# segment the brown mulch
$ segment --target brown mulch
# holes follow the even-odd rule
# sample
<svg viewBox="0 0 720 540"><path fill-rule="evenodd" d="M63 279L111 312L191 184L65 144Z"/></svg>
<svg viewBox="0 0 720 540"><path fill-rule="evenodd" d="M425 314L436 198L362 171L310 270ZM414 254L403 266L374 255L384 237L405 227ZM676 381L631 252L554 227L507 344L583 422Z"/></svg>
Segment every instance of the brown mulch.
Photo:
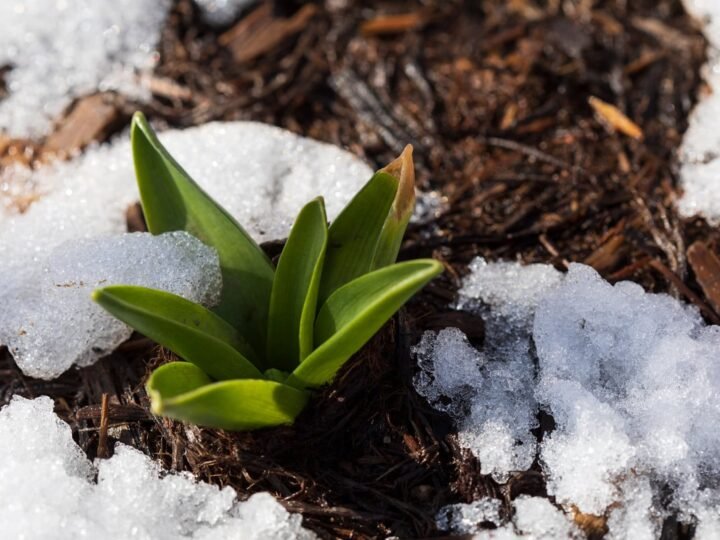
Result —
<svg viewBox="0 0 720 540"><path fill-rule="evenodd" d="M318 396L293 427L239 435L207 430L150 417L142 383L147 372L165 355L139 336L98 364L46 383L23 377L6 354L0 362L0 400L7 401L12 394L55 396L58 412L76 428L77 439L90 456L106 454L117 439L141 449L176 470L189 470L206 481L235 487L242 495L267 490L282 498L287 507L303 513L306 525L327 538L420 537L438 535L432 519L439 506L487 495L501 498L507 506L518 494L545 494L540 469L519 473L503 486L479 474L479 463L456 445L450 420L432 410L412 391L413 361L409 350L423 330L457 325L482 344L482 321L447 311L467 262L476 256L551 263L562 269L570 262L590 263L608 280L633 279L651 291L668 292L698 306L709 321L719 321L720 289L712 274L719 263L720 235L702 220L681 220L672 205L678 195L676 152L699 86L705 43L677 0L562 1L558 0L378 2L335 0L311 4L290 1L256 5L228 28L216 30L201 25L189 0L179 0L164 32L152 103L141 107L159 125L182 127L215 120L253 119L344 146L380 167L410 143L414 145L421 187L439 192L443 202L429 221L412 226L402 257L433 256L446 263L448 271L387 326L343 371L336 382ZM49 152L63 154L119 131L138 105L117 96L103 94L73 105L53 136L38 147L17 141L0 141L0 166L17 155L29 161ZM602 520L580 515L577 520L596 533L603 528ZM683 537L687 532L668 522L665 538ZM134 228L139 227L137 213L129 213Z"/></svg>

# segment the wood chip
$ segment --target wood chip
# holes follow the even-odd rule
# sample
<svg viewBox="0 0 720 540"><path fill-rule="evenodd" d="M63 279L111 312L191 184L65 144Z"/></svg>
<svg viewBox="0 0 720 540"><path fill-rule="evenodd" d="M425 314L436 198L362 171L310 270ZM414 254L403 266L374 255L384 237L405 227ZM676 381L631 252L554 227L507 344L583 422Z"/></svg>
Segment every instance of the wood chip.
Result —
<svg viewBox="0 0 720 540"><path fill-rule="evenodd" d="M65 119L59 124L59 128L47 138L44 148L46 152L65 155L82 148L94 141L101 140L108 129L119 118L119 112L109 99L108 94L96 94L79 100Z"/></svg>
<svg viewBox="0 0 720 540"><path fill-rule="evenodd" d="M629 63L624 69L624 73L627 75L631 75L641 71L666 56L664 51L647 51L642 54L635 60Z"/></svg>
<svg viewBox="0 0 720 540"><path fill-rule="evenodd" d="M607 519L603 516L598 516L590 514L585 514L579 511L574 505L572 508L573 514L573 519L576 524L581 529L590 537L600 537L607 533Z"/></svg>
<svg viewBox="0 0 720 540"><path fill-rule="evenodd" d="M6 135L2 134L0 134L0 155L1 155L5 154L7 150L10 146L12 142L12 139Z"/></svg>
<svg viewBox="0 0 720 540"><path fill-rule="evenodd" d="M527 24L523 23L500 31L496 33L483 38L478 45L480 51L490 51L503 46L510 42L513 42L524 36L527 31Z"/></svg>
<svg viewBox="0 0 720 540"><path fill-rule="evenodd" d="M611 237L603 243L591 254L582 262L592 267L600 273L603 274L615 268L623 257L626 251L624 248L625 239L623 235L619 234Z"/></svg>
<svg viewBox="0 0 720 540"><path fill-rule="evenodd" d="M509 129L515 122L517 118L518 111L518 107L516 103L512 102L505 108L500 124L500 129L504 131Z"/></svg>
<svg viewBox="0 0 720 540"><path fill-rule="evenodd" d="M688 261L694 272L695 276L703 291L708 301L716 313L720 313L720 260L716 254L712 251L703 243L699 241L692 244L687 251Z"/></svg>
<svg viewBox="0 0 720 540"><path fill-rule="evenodd" d="M140 203L136 203L130 206L129 206L126 212L126 219L127 229L129 233L138 232L146 232L148 231L143 212L142 207Z"/></svg>
<svg viewBox="0 0 720 540"><path fill-rule="evenodd" d="M646 18L637 16L630 19L632 25L639 30L652 36L665 46L685 54L692 49L695 42L694 38L689 37L682 32L664 23L660 20L655 18Z"/></svg>
<svg viewBox="0 0 720 540"><path fill-rule="evenodd" d="M148 82L149 88L154 95L163 97L174 100L185 101L192 101L193 97L193 93L191 89L178 83L171 79L164 77L151 77Z"/></svg>
<svg viewBox="0 0 720 540"><path fill-rule="evenodd" d="M11 139L5 136L0 136L0 167L4 167L8 166L17 165L29 166L36 158L39 152L38 146L32 141L20 139Z"/></svg>
<svg viewBox="0 0 720 540"><path fill-rule="evenodd" d="M587 100L596 113L600 120L610 128L636 140L641 140L643 137L643 133L640 127L630 119L615 106L605 102L594 96L590 96Z"/></svg>
<svg viewBox="0 0 720 540"><path fill-rule="evenodd" d="M597 10L592 12L592 20L598 23L603 29L607 33L611 35L620 35L623 31L623 26L614 18L608 13Z"/></svg>
<svg viewBox="0 0 720 540"><path fill-rule="evenodd" d="M240 21L232 28L218 38L218 42L229 49L237 63L243 63L248 62L275 48L284 41L304 29L317 11L317 7L313 4L306 4L290 18L278 18L273 15L271 3L264 3L254 10Z"/></svg>
<svg viewBox="0 0 720 540"><path fill-rule="evenodd" d="M360 28L362 34L366 36L397 34L422 28L427 21L427 17L422 12L413 12L409 13L388 15L382 15L364 22Z"/></svg>

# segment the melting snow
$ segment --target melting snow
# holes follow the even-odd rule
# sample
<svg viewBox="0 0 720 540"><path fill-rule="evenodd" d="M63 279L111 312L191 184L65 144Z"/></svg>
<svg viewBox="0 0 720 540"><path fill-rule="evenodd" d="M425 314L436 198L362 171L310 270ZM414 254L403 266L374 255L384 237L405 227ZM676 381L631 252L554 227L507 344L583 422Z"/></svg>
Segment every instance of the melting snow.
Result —
<svg viewBox="0 0 720 540"><path fill-rule="evenodd" d="M489 323L484 351L475 351L456 328L426 334L416 349L420 370L415 386L437 407L449 412L457 421L462 441L479 457L483 471L503 480L512 471L528 467L537 453L548 480L548 492L567 508L574 504L584 513L609 514L610 538L656 538L664 518L674 513L685 521L698 523L698 531L711 531L720 521L720 383L717 355L720 350L720 327L706 326L697 311L665 295L646 294L641 287L627 281L611 286L589 267L573 264L565 278L549 267L521 267L513 263L488 264L478 259L464 285L460 307L482 312ZM530 432L539 408L549 411L557 424L538 449ZM484 437L469 437L463 433L489 433ZM507 322L502 332L495 326L501 321Z"/></svg>
<svg viewBox="0 0 720 540"><path fill-rule="evenodd" d="M116 284L140 285L168 291L208 306L218 303L222 281L217 253L186 232L175 232L157 236L139 233L71 242L61 245L37 265L7 269L0 284L0 343L6 345L25 374L45 379L57 377L74 363L85 366L108 354L131 336L131 329L110 315L90 299L94 288Z"/></svg>
<svg viewBox="0 0 720 540"><path fill-rule="evenodd" d="M76 362L85 366L113 349L130 335L127 327L114 325L87 298L97 283L133 283L166 289L206 303L208 291L217 291L216 274L209 270L216 259L189 241L177 245L140 236L107 239L126 230L126 208L138 199L129 143L124 140L95 148L77 159L32 171L20 168L5 171L0 190L5 186L4 206L0 207L0 292L4 308L0 316L0 343L8 344L25 373L44 378L55 377ZM308 200L324 194L330 219L334 217L372 174L370 168L359 159L334 146L303 138L278 128L251 122L209 124L197 128L163 133L159 136L189 173L241 223L258 242L285 238L296 214ZM34 200L22 214L12 203L19 193ZM57 287L58 283L85 283L77 287Z"/></svg>
<svg viewBox="0 0 720 540"><path fill-rule="evenodd" d="M460 292L459 308L478 312L485 320L485 346L482 352L476 351L458 329L445 329L438 333L427 333L416 349L420 370L414 385L435 407L449 413L458 423L460 441L479 458L483 474L491 474L499 481L506 481L511 472L528 469L536 456L536 441L530 430L537 427L536 404L532 391L535 369L530 353L531 347L532 317L535 307L544 293L559 283L562 274L546 264L525 266L509 262L490 264L477 258L471 265L471 273L466 279ZM445 404L445 396L454 396L451 401Z"/></svg>
<svg viewBox="0 0 720 540"><path fill-rule="evenodd" d="M472 534L474 540L512 540L516 539L535 540L555 540L559 539L578 540L584 536L566 515L544 498L522 495L513 501L513 514L509 522L501 526L500 509L501 504L498 499L484 498L469 504L452 505L441 509L436 519L438 528L456 534ZM487 526L488 522L500 527L490 530L483 530L482 525Z"/></svg>
<svg viewBox="0 0 720 540"><path fill-rule="evenodd" d="M41 137L51 130L54 121L75 98L99 91L115 90L135 99L145 99L150 95L142 79L152 71L157 59L155 49L170 4L170 0L115 0L108 2L93 0L3 0L0 4L0 65L12 68L4 77L9 95L0 101L0 131L5 131L14 137Z"/></svg>
<svg viewBox="0 0 720 540"><path fill-rule="evenodd" d="M439 530L444 531L450 531L457 534L471 534L480 531L483 524L490 524L498 526L504 521L501 516L502 510L502 503L499 499L491 498L483 498L468 504L456 504L446 506L440 509L436 516L436 524Z"/></svg>
<svg viewBox="0 0 720 540"><path fill-rule="evenodd" d="M232 214L258 242L285 238L296 215L304 204L320 194L325 197L329 220L333 218L372 175L372 170L361 160L335 146L298 136L280 128L253 122L208 123L200 127L162 132L159 137L177 160L200 185ZM138 197L129 141L124 137L118 141L89 150L79 158L32 171L22 168L7 170L0 180L0 200L5 203L0 209L0 252L6 255L5 260L16 261L27 254L41 255L67 240L124 232L126 210ZM24 198L36 199L22 215L17 210L12 193L22 194Z"/></svg>
<svg viewBox="0 0 720 540"><path fill-rule="evenodd" d="M201 10L201 12L204 20L212 25L223 26L233 22L243 9L255 3L258 0L194 0Z"/></svg>
<svg viewBox="0 0 720 540"><path fill-rule="evenodd" d="M691 115L688 129L684 137L680 153L681 165L680 176L684 194L679 201L679 209L682 214L688 216L700 214L715 224L720 223L720 132L716 129L720 119L720 3L715 0L684 0L685 7L693 15L704 22L704 34L709 42L708 61L705 67L705 78L711 92L700 101Z"/></svg>
<svg viewBox="0 0 720 540"><path fill-rule="evenodd" d="M118 444L112 458L91 463L73 440L70 427L54 414L52 399L45 397L29 400L16 396L0 413L0 507L3 538L21 538L29 540L95 538L124 540L129 538L167 540L183 539L216 540L229 538L283 540L309 540L315 538L314 534L302 528L300 515L291 515L267 493L255 494L245 502L237 502L235 490L227 486L223 489L194 480L190 474L166 474L148 457L130 447Z"/></svg>

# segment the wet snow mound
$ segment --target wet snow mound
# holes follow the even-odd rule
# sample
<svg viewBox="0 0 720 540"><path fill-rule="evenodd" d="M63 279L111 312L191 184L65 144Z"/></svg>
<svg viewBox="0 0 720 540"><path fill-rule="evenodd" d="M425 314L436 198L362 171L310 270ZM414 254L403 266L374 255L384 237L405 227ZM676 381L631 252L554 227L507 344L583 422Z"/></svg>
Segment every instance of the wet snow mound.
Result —
<svg viewBox="0 0 720 540"><path fill-rule="evenodd" d="M154 67L158 56L155 50L170 4L170 0L114 0L110 3L91 0L3 0L0 4L0 66L10 67L4 78L9 95L0 101L0 129L13 137L41 137L50 132L54 122L75 98L101 91L115 90L131 98L144 99L150 97L145 80Z"/></svg>
<svg viewBox="0 0 720 540"><path fill-rule="evenodd" d="M680 154L681 165L680 174L681 183L684 193L678 203L681 214L689 217L699 214L716 224L720 223L720 132L716 129L720 119L720 3L715 0L683 0L687 11L703 23L705 36L709 43L707 63L704 67L704 76L711 92L703 97L690 116L689 126L684 136Z"/></svg>
<svg viewBox="0 0 720 540"><path fill-rule="evenodd" d="M518 263L506 262L490 264L478 257L470 266L471 273L463 282L458 307L482 315L485 322L485 346L482 352L476 351L458 329L446 329L436 333L426 333L415 350L420 370L415 380L416 389L436 408L449 413L458 425L460 442L479 458L483 474L490 474L498 481L506 481L512 471L528 470L536 455L536 441L530 430L537 427L536 411L537 405L532 391L535 369L530 357L532 322L535 307L544 294L560 282L561 274L548 265L523 266ZM447 396L454 398L446 403Z"/></svg>
<svg viewBox="0 0 720 540"><path fill-rule="evenodd" d="M329 219L333 219L370 177L373 172L362 160L335 146L299 136L276 127L254 122L209 123L199 127L160 133L159 138L185 170L259 242L285 238L295 217L305 203L320 195L324 196ZM23 168L9 169L0 178L0 235L0 252L6 255L0 263L0 271L5 262L48 253L51 249L68 240L120 233L126 231L126 211L128 206L139 199L129 142L125 138L90 149L83 155L69 162L43 167L35 171ZM17 196L31 202L24 212L18 211Z"/></svg>
<svg viewBox="0 0 720 540"><path fill-rule="evenodd" d="M647 294L640 286L626 281L611 286L589 267L573 264L562 279L551 267L519 269L510 263L487 264L478 259L464 285L461 307L483 312L489 323L484 351L474 350L458 329L425 334L417 350L420 371L415 385L436 407L449 412L457 422L461 440L480 458L483 471L502 479L515 470L527 468L537 454L548 481L548 492L567 508L575 506L584 513L609 515L608 527L612 538L653 538L659 534L663 519L671 515L698 525L698 531L711 531L720 521L717 509L720 502L720 366L716 360L720 345L720 327L705 325L696 310L666 295ZM534 419L540 408L551 414L557 425L539 447L529 430L536 426ZM493 423L502 425L502 432L474 441L463 436L464 432L485 432ZM504 335L493 329L494 319L517 322L506 326ZM497 351L515 351L505 357Z"/></svg>
<svg viewBox="0 0 720 540"><path fill-rule="evenodd" d="M218 304L222 283L217 252L185 232L174 232L156 236L144 232L72 242L61 245L36 265L12 267L5 271L0 282L0 344L6 345L24 374L45 379L55 378L75 363L81 366L88 365L110 352L130 337L132 329L109 314L90 299L95 288L118 284L139 285L167 291L208 306Z"/></svg>
<svg viewBox="0 0 720 540"><path fill-rule="evenodd" d="M174 540L179 539L216 540L229 538L283 540L310 540L316 536L301 527L301 516L290 514L267 493L255 494L245 502L238 502L233 488L226 487L222 489L196 480L189 474L164 473L151 459L133 448L118 444L112 458L91 463L73 440L70 427L53 413L53 401L46 397L30 400L16 396L0 413L0 499L0 516L4 539L59 540L81 538Z"/></svg>
<svg viewBox="0 0 720 540"><path fill-rule="evenodd" d="M19 364L28 374L45 378L57 376L75 362L85 366L110 351L130 335L127 327L113 326L89 301L89 294L97 283L134 283L168 290L202 301L206 292L215 289L215 273L207 272L208 256L169 256L170 245L155 246L152 240L106 239L126 231L126 211L138 198L129 142L125 140L93 148L77 159L34 170L19 168L4 171L0 184L0 230L0 298L18 307L0 313L0 342L10 346ZM160 138L186 170L260 242L285 238L297 213L306 202L321 194L325 197L329 218L333 218L372 175L370 168L359 159L334 146L307 139L278 128L252 122L212 123L197 128L161 133ZM58 287L57 283L81 282L83 287ZM20 195L30 205L21 209L15 203ZM183 274L192 277L193 287L177 277ZM204 281L198 277L206 271Z"/></svg>
<svg viewBox="0 0 720 540"><path fill-rule="evenodd" d="M558 539L579 540L584 537L569 517L544 498L523 495L513 500L513 510L511 519L503 525L500 508L502 503L498 499L484 498L469 504L457 504L442 508L435 519L440 530L447 531L460 535L473 535L473 540L513 540L517 539L534 540L554 540ZM490 524L498 528L490 530L485 529Z"/></svg>
<svg viewBox="0 0 720 540"><path fill-rule="evenodd" d="M542 301L535 315L533 334L541 369L535 394L541 405L549 409L557 424L556 430L542 443L541 456L549 481L548 489L561 503L577 505L581 511L600 515L614 502L625 499L629 503L643 498L652 504L653 492L659 499L662 485L673 491L666 508L669 512L692 513L695 508L705 507L704 498L720 496L720 366L716 360L720 345L720 327L705 325L697 311L666 295L647 294L638 284L627 282L610 285L588 266L572 265L563 285ZM643 495L628 498L628 486ZM647 528L659 533L657 525L647 522Z"/></svg>

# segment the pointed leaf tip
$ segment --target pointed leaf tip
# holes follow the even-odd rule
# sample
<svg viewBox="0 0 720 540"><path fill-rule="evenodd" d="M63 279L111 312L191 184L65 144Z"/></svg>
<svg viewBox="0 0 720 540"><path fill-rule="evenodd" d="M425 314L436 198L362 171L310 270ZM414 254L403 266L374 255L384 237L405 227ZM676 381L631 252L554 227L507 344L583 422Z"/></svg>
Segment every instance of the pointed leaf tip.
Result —
<svg viewBox="0 0 720 540"><path fill-rule="evenodd" d="M142 128L148 125L147 119L143 112L137 110L132 117L131 124L131 128Z"/></svg>
<svg viewBox="0 0 720 540"><path fill-rule="evenodd" d="M413 159L413 149L411 145L407 145L401 154L379 172L388 174L397 180L398 186L391 208L385 220L378 242L371 269L378 269L394 263L397 258L407 226L414 212L416 200L415 191L415 173Z"/></svg>
<svg viewBox="0 0 720 540"><path fill-rule="evenodd" d="M321 275L328 239L327 221L323 198L316 198L303 207L296 219L277 265L271 295L268 328L267 350L268 362L272 367L292 371L313 349L313 324L315 319L318 293Z"/></svg>
<svg viewBox="0 0 720 540"><path fill-rule="evenodd" d="M413 149L412 145L408 144L397 158L379 171L387 173L398 179L399 185L393 204L393 211L397 220L400 220L409 213L411 217L415 204L415 172L413 158Z"/></svg>
<svg viewBox="0 0 720 540"><path fill-rule="evenodd" d="M433 259L420 259L391 265L364 275L336 290L319 310L315 326L315 350L293 371L286 383L301 388L314 388L331 381L342 365L366 343L392 316L397 310L428 282L443 271L443 266Z"/></svg>
<svg viewBox="0 0 720 540"><path fill-rule="evenodd" d="M318 301L321 305L336 289L371 270L386 219L391 212L392 204L398 189L398 180L386 172L377 172L346 206L329 227L327 248L322 273Z"/></svg>
<svg viewBox="0 0 720 540"><path fill-rule="evenodd" d="M187 174L161 143L142 113L138 113L133 117L131 131L131 143L136 175L146 222L151 233L158 234L169 231L184 230L195 236L218 251L222 272L224 286L220 305L215 308L216 312L241 331L256 351L264 350L271 287L274 271L270 260L243 228Z"/></svg>

